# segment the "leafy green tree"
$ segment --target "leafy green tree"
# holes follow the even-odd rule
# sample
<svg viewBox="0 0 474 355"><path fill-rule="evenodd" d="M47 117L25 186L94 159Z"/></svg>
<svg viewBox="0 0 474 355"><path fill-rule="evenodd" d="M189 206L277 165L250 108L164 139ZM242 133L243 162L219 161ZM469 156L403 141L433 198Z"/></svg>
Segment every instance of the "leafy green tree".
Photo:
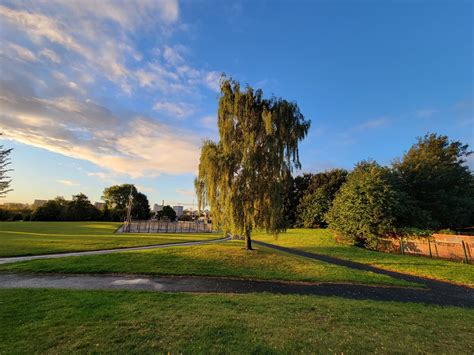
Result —
<svg viewBox="0 0 474 355"><path fill-rule="evenodd" d="M269 233L276 234L284 228L284 202L287 185L293 167L300 167L298 144L306 135L311 123L305 120L296 103L289 102L280 98L264 99L262 90L254 90L248 86L242 91L239 83L231 79L222 78L218 112L219 142L206 141L202 147L198 175L195 184L200 208L210 205L212 211L213 221L222 228L224 232L245 236L246 248L252 250L251 237L252 230L256 228L264 229Z"/></svg>
<svg viewBox="0 0 474 355"><path fill-rule="evenodd" d="M110 208L114 208L121 209L125 210L129 199L131 189L134 197L138 192L135 186L130 184L123 184L121 185L114 185L109 187L104 190L102 198L109 207Z"/></svg>
<svg viewBox="0 0 474 355"><path fill-rule="evenodd" d="M12 170L7 168L10 164L10 160L9 156L13 149L12 148L8 149L4 149L4 145L0 145L0 197L3 197L12 190L10 188L11 180L7 175L7 173Z"/></svg>
<svg viewBox="0 0 474 355"><path fill-rule="evenodd" d="M130 192L131 190L133 197L132 214L133 218L140 219L148 219L150 215L150 209L148 200L145 194L139 192L133 184L123 184L121 185L116 185L108 187L104 190L102 198L108 207L113 220L123 220L126 214L126 208L128 203Z"/></svg>
<svg viewBox="0 0 474 355"><path fill-rule="evenodd" d="M322 188L317 188L314 192L305 194L301 200L297 208L298 226L308 228L312 228L325 227L326 223L324 217L331 205L332 198L326 190Z"/></svg>
<svg viewBox="0 0 474 355"><path fill-rule="evenodd" d="M151 210L150 212L149 202L146 195L140 192L137 192L137 193L134 197L132 208L132 216L137 219L148 219L150 218Z"/></svg>
<svg viewBox="0 0 474 355"><path fill-rule="evenodd" d="M308 228L325 227L327 224L323 218L329 209L336 193L345 181L346 181L348 172L343 169L334 169L332 170L312 175L311 180L302 198L301 198L297 208L297 225Z"/></svg>
<svg viewBox="0 0 474 355"><path fill-rule="evenodd" d="M375 246L377 237L395 232L399 215L403 213L403 203L400 192L393 183L393 178L389 169L381 166L372 161L364 161L357 164L355 168L348 176L347 180L338 191L331 207L325 217L329 224L330 228L338 232L345 238L353 243L371 248Z"/></svg>
<svg viewBox="0 0 474 355"><path fill-rule="evenodd" d="M167 205L165 207L164 205L162 210L157 212L157 218L160 219L166 219L172 221L173 221L176 219L176 215L177 216L175 211L171 206Z"/></svg>
<svg viewBox="0 0 474 355"><path fill-rule="evenodd" d="M468 145L457 141L449 141L447 136L431 133L417 139L418 140L402 158L394 161L393 168L400 180L401 186L411 199L418 211L408 223L422 227L455 228L474 224L474 181L473 174L465 164L467 158L472 152L468 150Z"/></svg>
<svg viewBox="0 0 474 355"><path fill-rule="evenodd" d="M63 197L58 197L53 200L49 200L42 206L33 211L31 218L31 220L36 221L61 221L66 220L67 202Z"/></svg>
<svg viewBox="0 0 474 355"><path fill-rule="evenodd" d="M297 219L297 209L301 199L306 192L311 182L313 174L305 173L295 177L290 176L287 187L286 197L284 203L284 213L286 217L286 221L288 226L292 227L296 225Z"/></svg>
<svg viewBox="0 0 474 355"><path fill-rule="evenodd" d="M80 221L95 220L99 220L100 212L94 205L92 205L88 198L85 194L81 193L73 196L72 201L68 201L66 207L67 205L66 218L67 220Z"/></svg>

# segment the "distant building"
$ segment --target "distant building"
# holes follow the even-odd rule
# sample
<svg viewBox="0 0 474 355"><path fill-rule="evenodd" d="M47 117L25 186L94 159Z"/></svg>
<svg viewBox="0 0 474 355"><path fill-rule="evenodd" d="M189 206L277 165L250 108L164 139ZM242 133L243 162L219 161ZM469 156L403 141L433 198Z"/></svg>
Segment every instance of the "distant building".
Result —
<svg viewBox="0 0 474 355"><path fill-rule="evenodd" d="M34 209L35 209L44 205L49 201L47 200L37 200L35 199L32 206L33 208Z"/></svg>
<svg viewBox="0 0 474 355"><path fill-rule="evenodd" d="M94 205L97 209L101 210L105 207L105 203L103 202L95 202Z"/></svg>
<svg viewBox="0 0 474 355"><path fill-rule="evenodd" d="M155 203L152 210L156 213L157 212L162 211L163 207L163 205L160 205Z"/></svg>
<svg viewBox="0 0 474 355"><path fill-rule="evenodd" d="M184 207L182 206L173 206L173 209L176 213L177 217L181 217L179 216L183 215Z"/></svg>

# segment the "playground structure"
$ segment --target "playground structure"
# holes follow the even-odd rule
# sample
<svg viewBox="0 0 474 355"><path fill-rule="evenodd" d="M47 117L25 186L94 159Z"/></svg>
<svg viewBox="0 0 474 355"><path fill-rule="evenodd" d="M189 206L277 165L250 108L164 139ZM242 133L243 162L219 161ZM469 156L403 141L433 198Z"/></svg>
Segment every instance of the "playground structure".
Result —
<svg viewBox="0 0 474 355"><path fill-rule="evenodd" d="M212 223L206 223L203 221L168 221L146 220L131 220L126 222L116 231L120 233L211 233L215 231L213 227Z"/></svg>

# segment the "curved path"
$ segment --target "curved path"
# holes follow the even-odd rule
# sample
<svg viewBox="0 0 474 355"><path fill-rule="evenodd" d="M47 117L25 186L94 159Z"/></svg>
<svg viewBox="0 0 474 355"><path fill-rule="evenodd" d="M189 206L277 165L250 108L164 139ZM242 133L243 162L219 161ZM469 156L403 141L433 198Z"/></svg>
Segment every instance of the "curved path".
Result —
<svg viewBox="0 0 474 355"><path fill-rule="evenodd" d="M228 241L232 238L230 236L228 237L216 239L199 241L183 242L172 243L166 244L156 244L143 246L106 249L85 251L73 252L67 252L51 254L47 254L27 256L11 257L6 257L0 258L0 264L15 263L15 262L26 261L41 259L60 258L72 256L99 255L114 253L118 252L129 251L145 250L152 249L165 248L179 246L189 246L198 245Z"/></svg>
<svg viewBox="0 0 474 355"><path fill-rule="evenodd" d="M114 289L157 291L166 292L196 292L241 293L266 292L284 294L300 294L330 296L335 296L353 299L369 299L383 301L416 302L440 305L446 305L470 308L474 308L474 289L445 282L382 269L369 265L320 254L306 252L301 250L287 248L262 242L254 242L260 245L293 254L355 269L370 271L413 282L423 284L425 288L416 288L389 286L376 286L342 283L309 283L266 280L234 279L230 278L177 276L157 277L142 275L104 275L44 274L0 273L0 288L50 288L95 290ZM71 256L106 254L131 250L141 250L179 246L189 246L228 241L230 237L213 240L155 245L94 251L61 253L57 254L7 258L0 259L0 263Z"/></svg>

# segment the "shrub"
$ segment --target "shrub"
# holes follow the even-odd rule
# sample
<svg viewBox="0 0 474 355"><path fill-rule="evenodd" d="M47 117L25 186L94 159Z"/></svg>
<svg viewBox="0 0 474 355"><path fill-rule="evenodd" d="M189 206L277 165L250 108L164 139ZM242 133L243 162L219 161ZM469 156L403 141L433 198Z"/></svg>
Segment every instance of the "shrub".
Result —
<svg viewBox="0 0 474 355"><path fill-rule="evenodd" d="M364 161L357 164L353 172L349 174L347 181L338 192L329 211L325 216L330 228L338 232L346 239L355 244L371 248L375 247L377 237L389 234L395 233L398 215L403 212L403 207L399 192L396 188L389 170L372 161Z"/></svg>
<svg viewBox="0 0 474 355"><path fill-rule="evenodd" d="M318 188L315 192L311 193L305 194L301 200L298 206L297 211L298 220L297 225L301 227L310 228L314 228L323 227L327 226L324 217L330 207L331 203L331 199L328 193L322 188Z"/></svg>

